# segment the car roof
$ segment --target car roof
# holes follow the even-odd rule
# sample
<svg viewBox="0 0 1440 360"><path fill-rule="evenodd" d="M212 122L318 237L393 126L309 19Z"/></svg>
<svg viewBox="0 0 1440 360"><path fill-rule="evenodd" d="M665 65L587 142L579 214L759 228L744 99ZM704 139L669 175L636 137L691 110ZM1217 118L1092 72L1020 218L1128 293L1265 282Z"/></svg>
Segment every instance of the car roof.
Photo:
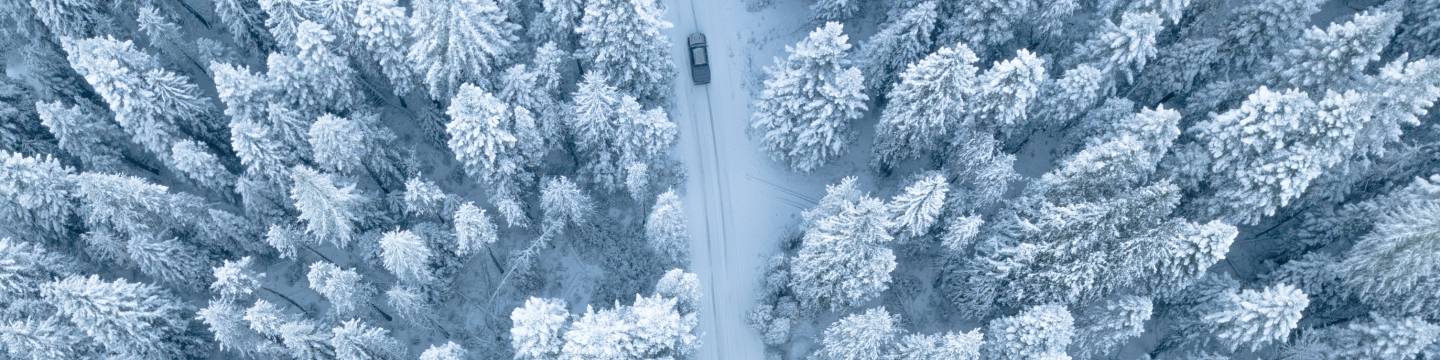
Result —
<svg viewBox="0 0 1440 360"><path fill-rule="evenodd" d="M705 37L702 33L694 33L689 36L688 41L693 44L696 43L705 42L706 38Z"/></svg>

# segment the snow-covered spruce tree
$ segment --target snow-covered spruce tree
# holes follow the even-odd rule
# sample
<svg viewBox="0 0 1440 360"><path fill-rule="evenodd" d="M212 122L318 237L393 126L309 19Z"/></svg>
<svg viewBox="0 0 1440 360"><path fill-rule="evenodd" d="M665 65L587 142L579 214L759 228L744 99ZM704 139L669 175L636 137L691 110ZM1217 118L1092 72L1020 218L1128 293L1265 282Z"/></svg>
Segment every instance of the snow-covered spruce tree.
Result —
<svg viewBox="0 0 1440 360"><path fill-rule="evenodd" d="M381 257L384 267L395 275L403 282L414 285L420 285L428 283L435 278L430 264L433 252L421 237L408 230L387 231L380 240Z"/></svg>
<svg viewBox="0 0 1440 360"><path fill-rule="evenodd" d="M560 359L624 359L647 358L681 358L693 355L698 340L693 332L698 323L697 314L681 314L676 309L677 300L659 296L643 297L638 295L633 305L597 311L587 307L587 311L573 322L565 332L563 336L565 342L561 350Z"/></svg>
<svg viewBox="0 0 1440 360"><path fill-rule="evenodd" d="M77 189L77 181L70 176L74 169L63 165L56 159L47 155L29 156L0 150L0 216L16 236L25 235L43 239L57 239L69 234L68 223L77 210L70 198Z"/></svg>
<svg viewBox="0 0 1440 360"><path fill-rule="evenodd" d="M314 162L324 169L344 174L357 175L364 174L374 179L382 189L399 187L404 177L398 154L388 146L398 138L389 129L379 124L378 115L366 112L359 112L347 117L340 117L325 113L312 123L307 135Z"/></svg>
<svg viewBox="0 0 1440 360"><path fill-rule="evenodd" d="M78 264L75 260L58 253L51 252L37 244L14 240L10 238L0 238L0 275L0 301L11 304L27 299L38 298L39 285L47 279L64 276L73 275Z"/></svg>
<svg viewBox="0 0 1440 360"><path fill-rule="evenodd" d="M179 241L173 233L194 231L200 218L195 214L207 211L200 199L187 194L169 193L168 188L133 177L105 174L84 173L71 177L76 185L74 193L80 204L79 212L88 231L98 236L89 238L95 240L109 239L103 242L90 242L88 250L108 260L133 264L146 274L174 284L197 287L201 284L200 274L206 269L207 254L199 251L197 245L223 246L218 243L196 243ZM157 234L168 234L168 238L156 238Z"/></svg>
<svg viewBox="0 0 1440 360"><path fill-rule="evenodd" d="M858 55L862 60L861 66L866 82L866 87L873 93L888 93L891 84L897 80L906 67L926 56L932 48L935 29L939 14L937 1L924 1L915 5L900 16L889 21L881 31L863 43Z"/></svg>
<svg viewBox="0 0 1440 360"><path fill-rule="evenodd" d="M400 359L405 357L406 352L401 343L389 335L389 330L369 325L359 320L352 319L344 322L332 330L330 344L334 348L336 360L371 360Z"/></svg>
<svg viewBox="0 0 1440 360"><path fill-rule="evenodd" d="M677 268L667 271L655 285L655 293L661 296L677 299L677 307L681 313L695 313L699 311L702 291L698 275Z"/></svg>
<svg viewBox="0 0 1440 360"><path fill-rule="evenodd" d="M974 84L977 88L975 95L967 102L967 128L975 133L968 136L957 136L958 139L977 136L987 136L994 133L1007 134L1027 125L1027 108L1039 93L1040 87L1046 80L1045 61L1035 56L1032 52L1023 49L1017 51L1017 55L1009 60L999 61L980 75Z"/></svg>
<svg viewBox="0 0 1440 360"><path fill-rule="evenodd" d="M413 36L411 25L406 14L406 8L401 6L394 0L358 0L354 16L357 34L357 38L372 62L378 65L382 74L388 79L395 95L404 96L417 86L414 77L415 71L407 56L408 48Z"/></svg>
<svg viewBox="0 0 1440 360"><path fill-rule="evenodd" d="M632 164L642 164L649 168L659 168L666 154L678 138L678 128L661 107L646 109L632 96L624 95L605 81L600 73L590 72L585 75L574 96L571 110L574 115L569 126L581 163L580 172L588 176L589 181L608 191L623 189Z"/></svg>
<svg viewBox="0 0 1440 360"><path fill-rule="evenodd" d="M238 353L243 356L255 357L270 356L281 356L284 350L281 345L263 336L251 328L244 318L245 310L234 301L221 299L211 299L207 307L198 310L195 318L205 324L213 335L219 350Z"/></svg>
<svg viewBox="0 0 1440 360"><path fill-rule="evenodd" d="M114 17L100 0L30 0L28 5L34 10L33 15L50 29L55 35L72 37L93 36L114 30ZM16 6L24 6L24 4L17 3L9 5Z"/></svg>
<svg viewBox="0 0 1440 360"><path fill-rule="evenodd" d="M1226 56L1215 59L1221 61L1221 74L1237 71L1255 70L1272 56L1286 50L1302 36L1305 28L1309 26L1311 17L1319 11L1320 0L1261 0L1248 3L1231 10L1218 29L1219 47L1218 51Z"/></svg>
<svg viewBox="0 0 1440 360"><path fill-rule="evenodd" d="M817 0L810 8L812 13L811 18L818 21L843 21L852 17L860 10L863 0Z"/></svg>
<svg viewBox="0 0 1440 360"><path fill-rule="evenodd" d="M408 58L422 78L432 99L450 99L462 83L486 84L490 74L500 68L514 51L518 26L508 21L505 14L494 0L423 0L413 3L414 13L410 20L416 36L408 51Z"/></svg>
<svg viewBox="0 0 1440 360"><path fill-rule="evenodd" d="M123 139L115 135L123 133L116 125L99 115L101 110L88 105L75 104L68 107L58 101L51 102L39 102L35 104L37 114L43 126L54 136L61 151L80 160L80 163L91 169L106 171L119 170L124 159L121 146Z"/></svg>
<svg viewBox="0 0 1440 360"><path fill-rule="evenodd" d="M344 113L360 100L360 91L356 86L356 71L349 66L349 61L339 49L341 45L336 39L335 33L321 25L307 20L298 24L296 37L297 52L282 54L272 53L267 59L267 76L278 95L275 99L297 111L304 117L317 117L325 112Z"/></svg>
<svg viewBox="0 0 1440 360"><path fill-rule="evenodd" d="M670 41L664 31L674 26L663 18L666 10L657 0L586 0L579 26L574 29L580 39L577 58L586 60L587 70L597 73L609 83L647 101L662 101L668 98L668 89L675 70L668 48Z"/></svg>
<svg viewBox="0 0 1440 360"><path fill-rule="evenodd" d="M1057 305L1042 305L1028 308L1013 316L992 320L986 326L984 331L986 340L980 348L981 358L1002 360L1017 359L1064 359L1069 357L1065 355L1066 348L1070 345L1075 332L1073 317L1065 307Z"/></svg>
<svg viewBox="0 0 1440 360"><path fill-rule="evenodd" d="M927 334L912 334L901 338L895 346L893 358L899 360L980 360L980 348L983 342L983 335L978 329L963 333Z"/></svg>
<svg viewBox="0 0 1440 360"><path fill-rule="evenodd" d="M233 185L236 177L226 169L218 156L208 150L204 145L192 140L180 140L172 144L169 157L173 163L173 167L195 183L206 189L219 192L228 192Z"/></svg>
<svg viewBox="0 0 1440 360"><path fill-rule="evenodd" d="M465 349L452 341L441 345L432 345L420 354L419 360L467 360L469 352Z"/></svg>
<svg viewBox="0 0 1440 360"><path fill-rule="evenodd" d="M590 224L591 217L595 212L595 201L572 181L565 177L547 179L541 190L542 225L546 231L560 231L569 225L578 227Z"/></svg>
<svg viewBox="0 0 1440 360"><path fill-rule="evenodd" d="M251 257L247 256L236 260L225 260L222 265L213 268L213 275L215 279L210 286L210 290L224 300L236 300L250 297L260 290L265 277L265 273L255 271L252 266L255 260Z"/></svg>
<svg viewBox="0 0 1440 360"><path fill-rule="evenodd" d="M331 335L323 331L320 324L316 321L292 314L284 312L280 307L260 298L245 312L244 319L248 322L251 329L270 339L277 339L291 357L300 360L321 360L334 358L334 350L330 343Z"/></svg>
<svg viewBox="0 0 1440 360"><path fill-rule="evenodd" d="M477 253L483 249L488 249L498 241L498 228L485 210L476 206L472 203L466 202L456 210L453 217L454 231L457 243L456 254L461 257L467 257Z"/></svg>
<svg viewBox="0 0 1440 360"><path fill-rule="evenodd" d="M330 302L335 313L342 316L349 315L354 315L359 308L369 301L376 291L373 286L363 281L361 276L354 268L343 269L329 262L320 261L310 264L307 278L310 288Z"/></svg>
<svg viewBox="0 0 1440 360"><path fill-rule="evenodd" d="M1207 214L1237 223L1253 223L1285 206L1305 192L1311 182L1326 169L1342 160L1353 150L1355 133L1363 126L1363 119L1352 116L1350 104L1358 95L1354 93L1328 93L1319 105L1305 93L1297 90L1276 92L1261 86L1237 108L1214 116L1209 120L1196 125L1194 131L1210 157L1209 185L1215 193L1202 202Z"/></svg>
<svg viewBox="0 0 1440 360"><path fill-rule="evenodd" d="M1397 52L1411 54L1415 56L1426 56L1440 54L1440 30L1440 26L1433 21L1440 12L1440 3L1433 0L1398 0L1389 3L1403 11L1403 17L1400 23L1395 42Z"/></svg>
<svg viewBox="0 0 1440 360"><path fill-rule="evenodd" d="M1157 55L1156 39L1163 27L1162 20L1158 15L1149 12L1139 13L1127 13L1122 16L1120 24L1116 24L1107 19L1098 33L1082 44L1078 44L1072 56L1073 61L1090 64L1102 72L1122 74L1126 82L1133 82L1136 75L1142 71L1148 61Z"/></svg>
<svg viewBox="0 0 1440 360"><path fill-rule="evenodd" d="M1396 27L1401 18L1400 14L1391 12L1365 12L1357 15L1348 22L1332 24L1327 29L1311 28L1300 38L1298 43L1282 54L1277 55L1272 65L1276 86L1294 87L1317 93L1326 89L1347 87L1358 81L1371 63L1380 59L1381 52L1394 36Z"/></svg>
<svg viewBox="0 0 1440 360"><path fill-rule="evenodd" d="M941 43L952 43L963 42L976 49L980 53L984 54L1015 38L1015 27L1025 22L1025 17L1034 12L1036 5L1033 0L970 0L966 1L942 1L941 33L939 38Z"/></svg>
<svg viewBox="0 0 1440 360"><path fill-rule="evenodd" d="M552 43L567 49L572 49L576 47L576 30L579 26L579 22L583 14L585 4L584 0L540 0L541 11L535 14L527 29L531 38L541 41Z"/></svg>
<svg viewBox="0 0 1440 360"><path fill-rule="evenodd" d="M1066 70L1060 78L1044 83L1039 94L1029 109L1028 116L1036 128L1053 131L1068 129L1091 108L1099 104L1111 83L1112 77L1091 65L1082 64Z"/></svg>
<svg viewBox="0 0 1440 360"><path fill-rule="evenodd" d="M146 4L138 6L136 20L139 35L143 35L150 47L164 54L177 57L187 56L182 43L180 26L163 14L153 5Z"/></svg>
<svg viewBox="0 0 1440 360"><path fill-rule="evenodd" d="M536 118L528 109L503 102L488 92L470 84L460 86L446 113L452 119L445 127L449 135L448 146L464 166L467 173L491 186L491 202L497 205L504 201L518 202L520 197L533 186L536 168L544 153L543 138Z"/></svg>
<svg viewBox="0 0 1440 360"><path fill-rule="evenodd" d="M430 320L434 310L430 303L429 299L416 287L400 285L396 285L385 292L386 302L392 310L394 309L398 317L413 324L420 324L425 323Z"/></svg>
<svg viewBox="0 0 1440 360"><path fill-rule="evenodd" d="M686 264L689 260L689 238L683 206L678 196L672 189L657 196L654 204L645 222L645 235L652 249L673 263L680 264Z"/></svg>
<svg viewBox="0 0 1440 360"><path fill-rule="evenodd" d="M1147 297L1128 295L1105 301L1102 306L1093 307L1081 312L1076 320L1076 335L1071 346L1071 354L1081 359L1096 359L1111 356L1122 346L1131 340L1137 338L1145 332L1145 323L1150 320L1153 313L1153 301Z"/></svg>
<svg viewBox="0 0 1440 360"><path fill-rule="evenodd" d="M850 128L850 123L862 116L867 107L862 75L859 69L850 66L845 59L850 46L841 24L830 22L816 29L797 44L786 48L789 56L768 69L763 91L756 103L750 128L761 135L762 148L775 160L783 162L795 171L808 172L820 167L845 153L855 134Z"/></svg>
<svg viewBox="0 0 1440 360"><path fill-rule="evenodd" d="M1270 343L1287 341L1291 331L1297 327L1305 309L1309 304L1309 298L1305 293L1287 284L1279 284L1260 290L1248 289L1238 292L1231 290L1220 301L1220 308L1216 311L1203 316L1201 320L1207 324L1216 340L1231 351L1244 347L1252 351Z"/></svg>
<svg viewBox="0 0 1440 360"><path fill-rule="evenodd" d="M192 137L208 140L215 140L220 128L210 117L211 105L208 100L199 96L200 92L188 77L163 68L153 56L136 50L130 40L121 41L108 36L88 39L65 39L63 43L72 68L81 75L104 100L115 115L114 119L130 136L132 140L162 160L169 160L171 141Z"/></svg>
<svg viewBox="0 0 1440 360"><path fill-rule="evenodd" d="M143 358L180 358L199 354L187 354L187 334L188 320L182 316L186 306L171 293L155 285L129 282L123 279L105 281L94 275L86 276L73 275L41 285L40 294L44 300L55 306L57 312L62 315L94 341L112 353Z"/></svg>
<svg viewBox="0 0 1440 360"><path fill-rule="evenodd" d="M245 49L251 49L258 53L266 53L274 49L276 45L274 39L269 31L265 26L265 14L256 0L216 0L213 4L213 9L221 22L236 44Z"/></svg>
<svg viewBox="0 0 1440 360"><path fill-rule="evenodd" d="M293 168L291 175L293 183L290 189L290 196L299 212L298 218L305 223L307 233L323 241L330 242L341 248L347 247L354 235L356 223L359 219L362 195L356 193L354 185L338 186L331 177L302 165Z"/></svg>
<svg viewBox="0 0 1440 360"><path fill-rule="evenodd" d="M1347 252L1337 268L1344 286L1365 304L1395 314L1432 316L1435 312L1433 304L1440 304L1440 297L1425 289L1436 289L1440 284L1432 278L1440 269L1425 259L1440 251L1435 241L1429 241L1440 224L1440 207L1431 193L1419 198L1398 197L1377 205L1381 207L1379 213L1368 217L1374 224L1373 230L1363 237ZM1431 185L1430 180L1418 179L1415 186Z"/></svg>
<svg viewBox="0 0 1440 360"><path fill-rule="evenodd" d="M12 320L0 325L0 345L4 345L6 353L16 359L64 359L79 358L98 355L92 353L94 344L88 343L79 330L54 317L47 318L28 318Z"/></svg>
<svg viewBox="0 0 1440 360"><path fill-rule="evenodd" d="M822 346L816 353L819 359L834 360L884 360L892 352L898 338L905 332L899 325L899 316L890 314L885 308L879 307L843 317L825 329Z"/></svg>
<svg viewBox="0 0 1440 360"><path fill-rule="evenodd" d="M523 305L513 310L510 317L513 325L510 331L511 346L517 360L547 360L558 359L564 342L562 336L565 332L570 315L563 300L531 297Z"/></svg>
<svg viewBox="0 0 1440 360"><path fill-rule="evenodd" d="M858 305L872 299L888 288L892 271L896 266L895 256L887 244L893 240L891 233L893 226L888 210L883 201L863 195L859 200L841 202L834 213L819 219L805 232L800 248L792 263L790 287L804 306L817 309L841 310Z"/></svg>
<svg viewBox="0 0 1440 360"><path fill-rule="evenodd" d="M895 195L888 204L891 214L894 227L900 232L909 237L918 237L929 233L936 223L946 202L946 197L950 187L943 174L938 173L930 173L918 178L903 190L903 192Z"/></svg>
<svg viewBox="0 0 1440 360"><path fill-rule="evenodd" d="M944 47L911 65L901 74L899 83L890 90L888 96L889 102L882 112L880 121L876 126L875 162L883 167L893 166L901 161L941 151L946 141L960 128L963 117L962 113L971 99L977 68L973 65L978 59L963 43L952 47Z"/></svg>

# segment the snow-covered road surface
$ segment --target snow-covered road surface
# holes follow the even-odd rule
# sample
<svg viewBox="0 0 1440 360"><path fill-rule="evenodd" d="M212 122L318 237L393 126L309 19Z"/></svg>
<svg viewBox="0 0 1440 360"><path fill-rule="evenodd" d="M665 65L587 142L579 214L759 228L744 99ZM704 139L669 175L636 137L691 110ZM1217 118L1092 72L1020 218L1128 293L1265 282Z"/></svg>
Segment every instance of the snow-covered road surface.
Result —
<svg viewBox="0 0 1440 360"><path fill-rule="evenodd" d="M828 167L811 174L793 174L761 153L758 146L746 136L751 98L758 92L763 76L762 67L783 54L784 46L802 38L812 27L806 22L809 12L802 2L785 1L757 12L747 12L742 0L665 0L668 20L675 25L669 32L676 69L672 116L682 129L678 150L688 175L684 198L692 236L692 266L706 289L701 319L702 345L700 360L764 359L764 347L759 334L749 328L745 318L756 302L764 262L778 249L778 242L802 209L807 208L823 193L824 184L837 180L851 164ZM692 85L685 38L694 31L707 34L712 80L709 85Z"/></svg>

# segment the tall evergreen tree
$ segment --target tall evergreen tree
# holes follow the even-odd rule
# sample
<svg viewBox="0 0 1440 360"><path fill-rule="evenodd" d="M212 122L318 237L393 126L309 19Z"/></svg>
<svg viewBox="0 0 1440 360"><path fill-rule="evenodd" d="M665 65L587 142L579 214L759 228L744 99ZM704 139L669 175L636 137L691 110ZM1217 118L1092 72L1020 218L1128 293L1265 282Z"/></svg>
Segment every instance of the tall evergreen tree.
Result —
<svg viewBox="0 0 1440 360"><path fill-rule="evenodd" d="M937 152L943 149L944 142L959 130L963 112L971 99L977 68L973 65L978 59L964 44L942 48L909 67L900 76L900 81L888 94L889 103L882 111L880 122L876 126L875 161L882 166L892 166L903 160Z"/></svg>
<svg viewBox="0 0 1440 360"><path fill-rule="evenodd" d="M890 216L883 201L863 195L860 199L841 203L837 212L819 219L804 235L800 248L793 260L790 285L803 305L814 308L845 309L872 299L887 288L896 265L895 256L887 244L892 241Z"/></svg>
<svg viewBox="0 0 1440 360"><path fill-rule="evenodd" d="M527 300L524 305L513 310L511 318L514 325L511 329L511 343L516 359L533 360L542 360L557 359L560 354L564 340L561 336L566 330L570 315L563 300L539 298L532 297Z"/></svg>
<svg viewBox="0 0 1440 360"><path fill-rule="evenodd" d="M1028 308L1015 315L990 321L985 328L985 332L987 340L980 348L981 356L986 359L1066 359L1065 350L1070 345L1075 332L1073 317L1065 307L1056 305L1042 305Z"/></svg>
<svg viewBox="0 0 1440 360"><path fill-rule="evenodd" d="M329 176L316 171L302 165L294 168L291 175L293 184L290 190L290 196L299 212L299 219L306 223L306 232L324 241L329 241L342 248L347 247L354 235L356 223L359 219L359 207L363 197L355 192L354 185L337 185Z"/></svg>
<svg viewBox="0 0 1440 360"><path fill-rule="evenodd" d="M841 24L830 22L816 29L794 46L787 47L788 58L767 69L768 75L763 92L756 103L750 127L761 135L762 148L775 160L784 162L795 171L809 172L844 154L855 135L850 128L850 123L862 116L867 107L868 96L863 91L863 77L858 69L850 66L844 59L850 46Z"/></svg>
<svg viewBox="0 0 1440 360"><path fill-rule="evenodd" d="M859 56L862 60L862 71L866 81L867 89L882 94L888 91L891 85L909 65L923 58L932 48L934 35L939 14L937 1L923 1L886 23L879 32L862 44ZM848 0L853 3L858 0Z"/></svg>
<svg viewBox="0 0 1440 360"><path fill-rule="evenodd" d="M56 307L57 311L107 350L123 356L176 358L187 356L185 345L188 320L181 316L185 306L169 292L155 285L129 282L125 280L105 281L94 275L89 276L70 276L40 286L41 297Z"/></svg>
<svg viewBox="0 0 1440 360"><path fill-rule="evenodd" d="M363 281L361 275L353 269L343 269L329 262L320 261L310 264L307 278L310 288L318 293L330 302L335 313L339 315L352 315L375 294L375 288Z"/></svg>
<svg viewBox="0 0 1440 360"><path fill-rule="evenodd" d="M505 14L494 0L465 0L457 1L435 0L422 0L412 4L415 10L410 22L416 38L408 50L408 58L422 78L432 99L449 99L463 83L486 84L491 74L508 61L518 40L515 34L519 27L505 19Z"/></svg>
<svg viewBox="0 0 1440 360"><path fill-rule="evenodd" d="M896 315L892 315L882 306L844 317L829 326L825 330L821 349L817 352L818 358L833 360L880 360L887 359L899 337L903 334L904 329L899 326L900 318Z"/></svg>
<svg viewBox="0 0 1440 360"><path fill-rule="evenodd" d="M652 249L663 256L672 263L683 264L688 263L690 257L689 248L689 236L682 204L679 197L672 189L657 196L645 224L645 235Z"/></svg>
<svg viewBox="0 0 1440 360"><path fill-rule="evenodd" d="M1305 308L1309 305L1309 299L1305 293L1287 284L1280 284L1260 290L1247 289L1238 293L1232 290L1221 299L1219 309L1204 316L1201 320L1209 325L1215 338L1232 351L1246 346L1252 351L1266 344L1285 341L1301 319Z"/></svg>
<svg viewBox="0 0 1440 360"><path fill-rule="evenodd" d="M668 48L670 42L664 31L674 26L664 19L665 10L660 3L654 0L595 0L586 2L579 26L575 30L580 39L577 57L587 61L589 70L600 74L606 81L642 99L659 101L667 98L667 90L675 72Z"/></svg>
<svg viewBox="0 0 1440 360"><path fill-rule="evenodd" d="M1126 82L1132 82L1137 74L1141 72L1149 60L1157 55L1157 37L1162 29L1162 19L1154 13L1127 13L1122 16L1120 24L1116 24L1106 19L1099 33L1085 42L1077 46L1073 56L1077 62L1088 63L1103 72L1124 74Z"/></svg>
<svg viewBox="0 0 1440 360"><path fill-rule="evenodd" d="M381 259L384 267L405 283L418 285L428 283L435 278L431 266L433 252L421 237L408 230L386 232L380 240Z"/></svg>

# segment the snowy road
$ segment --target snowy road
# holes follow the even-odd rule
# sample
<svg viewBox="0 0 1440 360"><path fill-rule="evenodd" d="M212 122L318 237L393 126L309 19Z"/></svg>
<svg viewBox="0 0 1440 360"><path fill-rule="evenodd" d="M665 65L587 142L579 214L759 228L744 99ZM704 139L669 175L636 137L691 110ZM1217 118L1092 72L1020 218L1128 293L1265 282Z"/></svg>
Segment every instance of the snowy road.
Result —
<svg viewBox="0 0 1440 360"><path fill-rule="evenodd" d="M678 73L675 80L673 117L682 129L678 151L688 173L685 200L692 238L692 265L706 289L701 321L702 341L701 360L764 359L764 347L759 334L749 328L745 318L755 302L764 262L775 252L784 231L793 224L797 212L812 205L823 192L824 184L839 178L839 173L794 174L768 159L746 135L750 100L760 85L762 66L783 53L784 46L804 36L810 26L804 22L808 11L801 2L787 1L758 12L747 12L742 0L664 0L668 18L675 26L668 32ZM712 84L699 86L692 84L685 38L694 31L706 33L709 46Z"/></svg>

